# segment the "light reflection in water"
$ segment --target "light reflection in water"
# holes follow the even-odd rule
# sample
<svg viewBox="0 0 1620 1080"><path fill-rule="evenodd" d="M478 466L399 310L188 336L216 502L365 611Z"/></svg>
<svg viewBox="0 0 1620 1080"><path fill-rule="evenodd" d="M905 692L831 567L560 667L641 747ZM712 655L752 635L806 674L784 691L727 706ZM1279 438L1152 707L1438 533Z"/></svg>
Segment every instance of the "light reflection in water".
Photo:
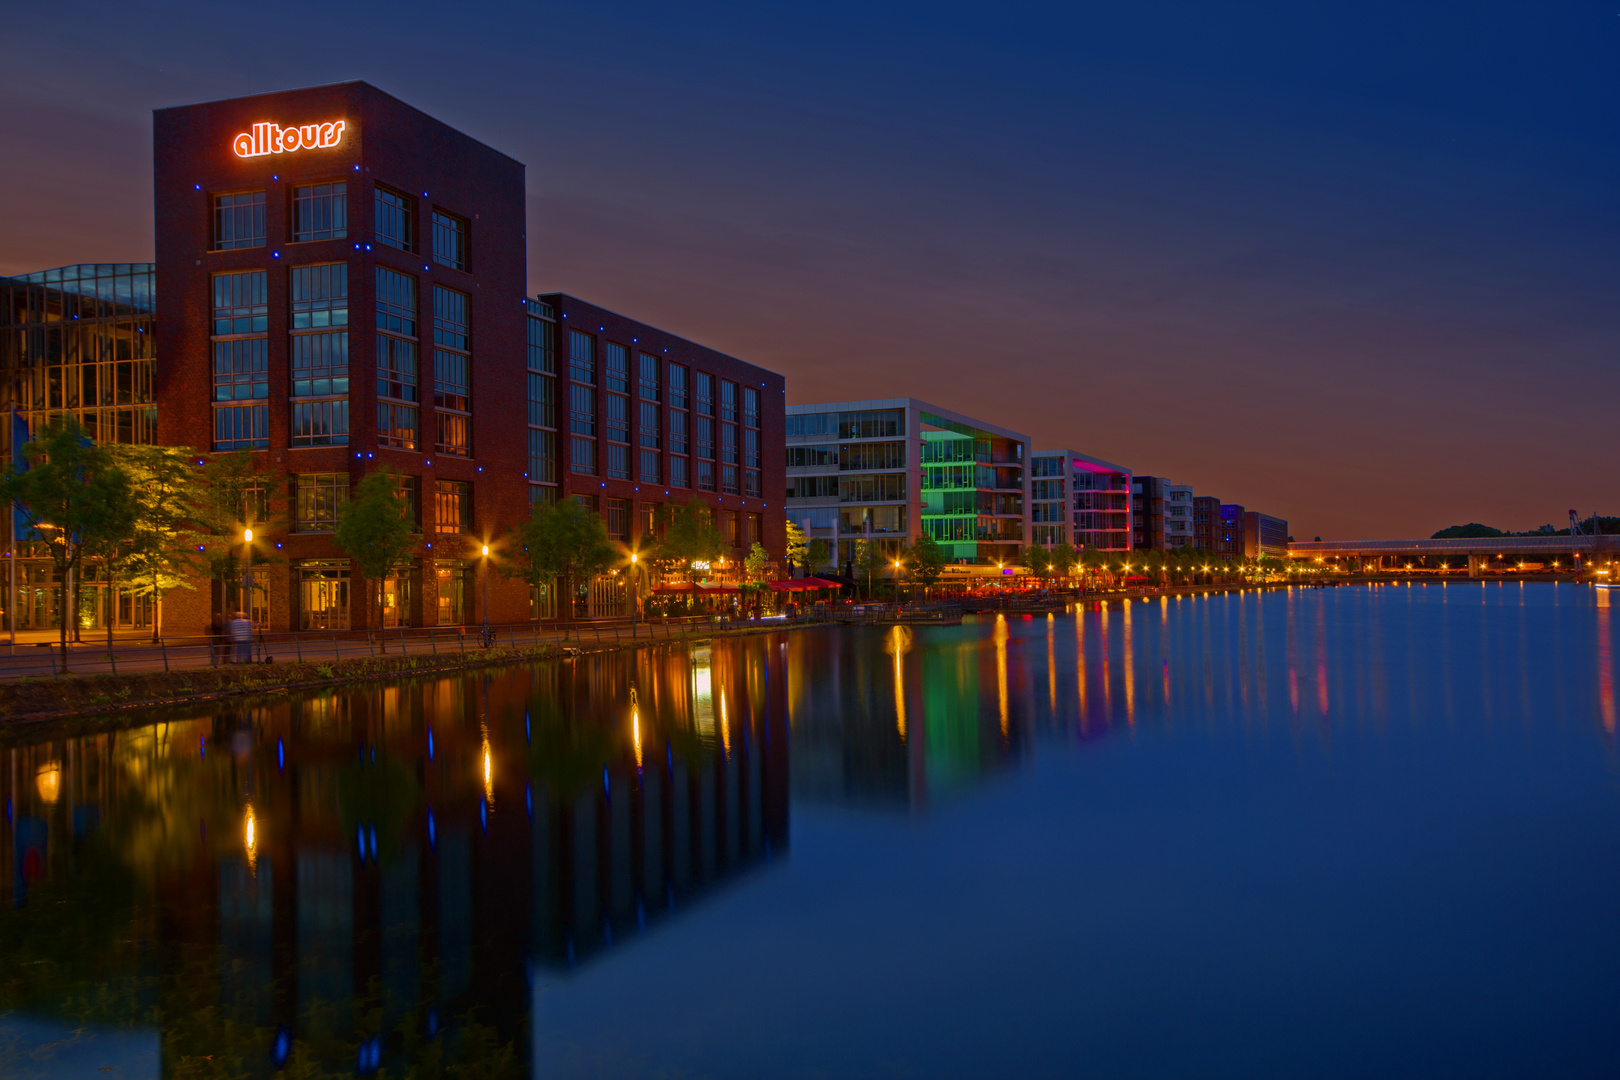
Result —
<svg viewBox="0 0 1620 1080"><path fill-rule="evenodd" d="M261 1060L282 1026L300 1054L327 1054L326 1071L351 1071L356 1047L386 1031L427 1038L427 1016L464 1018L475 1004L496 1048L523 1044L532 986L560 996L611 950L632 973L648 953L635 940L679 918L699 898L788 853L788 791L802 809L821 802L917 815L952 798L971 812L929 815L927 821L969 818L994 801L987 779L1031 776L1024 762L1069 746L1078 760L1144 770L1165 747L1231 743L1278 775L1329 759L1337 771L1372 737L1404 751L1429 717L1455 711L1453 743L1481 753L1493 743L1479 721L1493 697L1501 714L1543 704L1496 735L1576 738L1610 756L1616 729L1611 610L1588 590L1460 586L1490 595L1483 607L1447 588L1297 590L1159 602L1157 632L1135 635L1141 613L1092 603L1043 620L977 617L958 627L819 630L496 671L481 690L475 677L411 680L392 687L183 714L100 734L13 737L3 792L10 816L0 844L0 940L19 943L14 971L55 970L74 993L102 988L131 1025L165 1016L164 1051L178 1074L221 1052ZM1267 724L1310 704L1312 682L1319 723L1306 728L1295 753L1268 754ZM412 1042L386 1037L380 1053L391 1076L409 1072ZM348 997L330 1012L328 1042L317 1046L309 1020L332 995ZM688 921L720 951L731 920ZM62 925L105 930L105 941L64 940ZM1082 819L1106 841L1121 826L1106 815ZM1183 757L1172 783L1209 778ZM504 804L533 810L478 817L500 794ZM838 887L860 888L858 869Z"/></svg>

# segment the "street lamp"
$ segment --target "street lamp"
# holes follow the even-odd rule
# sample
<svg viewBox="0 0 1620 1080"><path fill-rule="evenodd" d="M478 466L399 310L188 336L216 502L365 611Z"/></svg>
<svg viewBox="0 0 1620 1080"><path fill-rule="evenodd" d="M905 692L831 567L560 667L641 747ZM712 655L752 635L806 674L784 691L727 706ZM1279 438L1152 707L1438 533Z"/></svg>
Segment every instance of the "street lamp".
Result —
<svg viewBox="0 0 1620 1080"><path fill-rule="evenodd" d="M630 583L631 593L632 638L636 637L637 625L637 611L639 604L639 594L637 578L638 552L632 551L630 555L631 567Z"/></svg>
<svg viewBox="0 0 1620 1080"><path fill-rule="evenodd" d="M490 550L488 545L484 544L481 548L481 553L483 560L483 629L482 640L485 648L490 647L489 615L488 604L489 565L488 560Z"/></svg>
<svg viewBox="0 0 1620 1080"><path fill-rule="evenodd" d="M245 527L243 533L243 567L242 574L239 584L241 595L239 599L242 611L250 616L251 606L252 573L251 564L251 547L253 540L253 531L251 527Z"/></svg>

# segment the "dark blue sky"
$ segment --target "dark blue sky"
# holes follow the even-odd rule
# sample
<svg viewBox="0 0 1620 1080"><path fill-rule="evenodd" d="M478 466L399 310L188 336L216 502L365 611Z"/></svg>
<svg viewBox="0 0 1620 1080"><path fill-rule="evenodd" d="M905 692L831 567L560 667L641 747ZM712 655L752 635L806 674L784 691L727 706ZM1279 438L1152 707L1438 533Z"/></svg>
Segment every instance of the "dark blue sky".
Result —
<svg viewBox="0 0 1620 1080"><path fill-rule="evenodd" d="M1031 434L1040 446L1067 445L1289 518L1297 537L1415 536L1466 519L1517 529L1560 520L1569 507L1620 514L1615 446L1620 398L1618 4L1273 4L889 5L330 5L298 11L190 3L17 8L7 15L8 74L0 98L9 168L0 172L0 272L151 257L150 109L168 104L361 77L524 161L529 167L531 288L565 290L786 373L791 401L912 394Z"/></svg>

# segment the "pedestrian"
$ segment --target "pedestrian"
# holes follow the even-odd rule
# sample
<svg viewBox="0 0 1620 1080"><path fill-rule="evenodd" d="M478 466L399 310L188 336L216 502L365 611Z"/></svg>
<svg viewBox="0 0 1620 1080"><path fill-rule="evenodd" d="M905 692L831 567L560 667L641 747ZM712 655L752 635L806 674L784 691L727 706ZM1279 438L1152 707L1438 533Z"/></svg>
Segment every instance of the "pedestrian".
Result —
<svg viewBox="0 0 1620 1080"><path fill-rule="evenodd" d="M235 657L234 662L241 664L251 663L252 645L252 628L244 613L237 611L229 626L230 638L234 647Z"/></svg>
<svg viewBox="0 0 1620 1080"><path fill-rule="evenodd" d="M212 617L206 631L214 665L218 666L228 660L226 649L226 622L222 613L216 612Z"/></svg>

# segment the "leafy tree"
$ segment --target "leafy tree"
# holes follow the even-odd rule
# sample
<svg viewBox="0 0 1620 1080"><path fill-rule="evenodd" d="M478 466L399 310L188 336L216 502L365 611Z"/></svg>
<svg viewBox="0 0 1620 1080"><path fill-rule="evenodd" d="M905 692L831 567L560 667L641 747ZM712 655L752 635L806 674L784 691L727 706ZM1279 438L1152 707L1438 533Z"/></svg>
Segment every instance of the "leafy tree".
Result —
<svg viewBox="0 0 1620 1080"><path fill-rule="evenodd" d="M1051 562L1050 555L1046 548L1037 544L1032 544L1025 547L1019 558L1019 564L1037 578L1043 578L1049 573Z"/></svg>
<svg viewBox="0 0 1620 1080"><path fill-rule="evenodd" d="M78 620L67 589L69 572L81 568L86 551L105 554L128 542L134 531L139 510L129 474L110 457L104 448L92 443L72 419L54 425L21 447L21 461L9 466L0 485L0 502L14 502L24 524L37 532L51 559L58 581L62 667L65 672L68 622Z"/></svg>
<svg viewBox="0 0 1620 1080"><path fill-rule="evenodd" d="M932 536L925 532L910 547L907 560L913 577L926 588L936 583L942 573L946 560L944 550Z"/></svg>
<svg viewBox="0 0 1620 1080"><path fill-rule="evenodd" d="M601 519L575 499L566 498L554 503L536 503L531 510L530 517L510 532L509 556L501 568L504 575L524 581L532 588L540 588L558 580L563 581L561 616L571 620L577 581L588 581L611 567L619 558L619 552L609 537Z"/></svg>
<svg viewBox="0 0 1620 1080"><path fill-rule="evenodd" d="M1455 525L1441 530L1434 534L1432 539L1475 538L1492 538L1507 535L1503 531L1477 523L1471 523L1462 525Z"/></svg>
<svg viewBox="0 0 1620 1080"><path fill-rule="evenodd" d="M873 597L874 579L879 576L884 565L884 551L881 543L874 540L858 540L855 545L854 560L857 573L864 572L867 579L866 597L869 601Z"/></svg>
<svg viewBox="0 0 1620 1080"><path fill-rule="evenodd" d="M390 469L384 468L365 475L356 487L350 500L340 509L334 535L335 544L359 565L368 597L375 595L377 619L375 626L380 630L382 626L384 581L412 545L412 524L409 519L409 504L400 489L397 476ZM387 651L385 638L381 647Z"/></svg>
<svg viewBox="0 0 1620 1080"><path fill-rule="evenodd" d="M191 509L192 522L203 532L202 552L211 580L221 582L222 602L228 602L230 592L243 579L237 553L242 552L250 568L256 553L243 539L245 529L253 529L266 534L277 527L271 493L275 487L260 470L262 455L256 457L244 451L216 455L202 467L201 483L195 486ZM245 610L251 599L243 596L239 601Z"/></svg>
<svg viewBox="0 0 1620 1080"><path fill-rule="evenodd" d="M690 581L696 581L701 572L693 565L699 563L713 564L723 556L725 549L723 538L714 523L711 508L705 503L694 499L686 503L668 506L661 511L664 521L664 538L659 547L660 556L673 567L684 567Z"/></svg>
<svg viewBox="0 0 1620 1080"><path fill-rule="evenodd" d="M786 522L786 557L789 562L808 573L808 568L806 564L809 551L809 541L804 531L794 522L790 520Z"/></svg>
<svg viewBox="0 0 1620 1080"><path fill-rule="evenodd" d="M808 552L808 564L807 569L819 571L825 567L831 558L831 550L828 541L822 538L814 538L809 541Z"/></svg>
<svg viewBox="0 0 1620 1080"><path fill-rule="evenodd" d="M1050 551L1050 560L1053 572L1067 580L1072 574L1075 567L1080 561L1080 554L1068 541L1063 541Z"/></svg>
<svg viewBox="0 0 1620 1080"><path fill-rule="evenodd" d="M130 476L140 508L131 544L115 571L132 583L131 593L153 597L152 642L157 643L161 636L163 594L175 588L195 589L186 577L200 568L195 547L181 541L191 522L192 497L196 482L193 451L186 447L117 444L105 448Z"/></svg>
<svg viewBox="0 0 1620 1080"><path fill-rule="evenodd" d="M744 567L748 581L763 582L764 578L765 565L769 560L769 554L762 544L755 541L751 546L750 553L744 558Z"/></svg>

